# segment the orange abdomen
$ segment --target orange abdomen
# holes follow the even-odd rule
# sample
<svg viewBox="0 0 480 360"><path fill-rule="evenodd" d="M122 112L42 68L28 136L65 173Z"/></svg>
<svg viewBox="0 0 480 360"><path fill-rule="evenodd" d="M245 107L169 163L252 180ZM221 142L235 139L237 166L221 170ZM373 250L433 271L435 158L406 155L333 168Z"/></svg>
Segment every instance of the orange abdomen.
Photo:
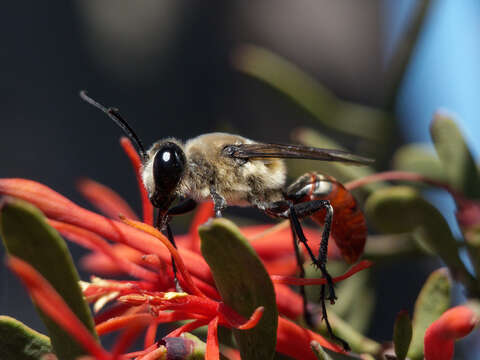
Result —
<svg viewBox="0 0 480 360"><path fill-rule="evenodd" d="M344 186L332 177L314 173L306 174L296 181L297 187L302 184L303 194L302 198L297 198L295 202L301 202L315 200L329 200L334 210L332 223L331 234L342 255L348 263L355 263L363 252L367 236L367 231L366 222L363 213L358 207L356 199L353 196ZM325 218L326 212L323 208L310 217L316 222L323 226Z"/></svg>

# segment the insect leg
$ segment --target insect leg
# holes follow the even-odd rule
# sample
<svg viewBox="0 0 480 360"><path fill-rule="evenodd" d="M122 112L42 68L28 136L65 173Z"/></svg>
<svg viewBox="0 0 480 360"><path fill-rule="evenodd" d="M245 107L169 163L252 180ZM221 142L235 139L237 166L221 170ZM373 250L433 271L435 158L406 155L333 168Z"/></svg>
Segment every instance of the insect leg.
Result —
<svg viewBox="0 0 480 360"><path fill-rule="evenodd" d="M336 298L335 294L333 281L326 268L328 242L333 214L333 209L328 200L314 200L312 201L290 206L290 215L291 223L300 240L305 246L314 264L319 267L327 281L329 290L329 297L330 303L334 303ZM307 240L304 235L303 230L297 216L304 217L324 207L327 211L320 249L320 253L318 258L315 258L310 248L307 244ZM334 334L328 319L325 301L326 297L325 290L326 286L324 283L321 287L321 292L320 301L322 309L322 317L326 324L329 336L340 343L346 351L350 350L349 344L344 340Z"/></svg>
<svg viewBox="0 0 480 360"><path fill-rule="evenodd" d="M297 238L303 243L308 253L314 264L320 268L323 276L327 279L329 290L329 299L332 304L336 298L332 279L326 268L326 261L328 242L333 214L333 208L328 200L315 200L294 204L287 200L269 204L265 207L265 211L270 215L283 218L288 217L290 220L296 258L300 268L300 278L305 276L303 264L298 247ZM323 208L325 208L327 212L320 250L319 258L315 257L312 250L308 244L299 220L301 218L307 217ZM326 323L328 332L331 338L338 341L348 351L350 348L348 343L334 334L329 322L325 302L325 291L326 285L322 285L321 290L321 296L322 316ZM310 327L313 321L306 306L307 302L304 290L300 286L300 290L304 303L304 312L305 320Z"/></svg>
<svg viewBox="0 0 480 360"><path fill-rule="evenodd" d="M339 337L334 334L332 328L328 319L325 301L321 301L322 312L322 316L325 321L326 326L329 334L331 338L332 338L341 344L345 351L350 351L351 349L349 345L346 341ZM321 285L321 298L325 300L325 285Z"/></svg>
<svg viewBox="0 0 480 360"><path fill-rule="evenodd" d="M290 226L292 234L293 244L295 254L297 262L299 269L299 275L301 279L304 279L305 277L304 261L301 255L297 240L295 229L291 221L290 222ZM309 327L313 328L314 324L310 310L308 308L308 302L306 294L304 285L300 285L299 290L302 297L303 303L303 312L305 321Z"/></svg>
<svg viewBox="0 0 480 360"><path fill-rule="evenodd" d="M155 226L158 230L166 232L167 237L171 244L176 248L177 248L173 234L173 233L169 224L172 216L179 215L187 213L191 211L196 207L197 203L192 199L187 198L182 201L169 209L163 214L157 214L156 222ZM174 278L175 287L178 292L183 292L178 280L177 273L177 268L173 257L171 257L171 261Z"/></svg>
<svg viewBox="0 0 480 360"><path fill-rule="evenodd" d="M210 188L210 194L214 203L215 217L222 217L222 211L227 207L227 203L225 199L220 195L216 192L215 187L212 185Z"/></svg>
<svg viewBox="0 0 480 360"><path fill-rule="evenodd" d="M183 292L183 290L180 285L177 274L177 269L175 261L172 255L171 257L171 261L174 278L175 287L177 292ZM173 234L170 226L167 222L166 227L167 237L174 247L177 248L175 242Z"/></svg>
<svg viewBox="0 0 480 360"><path fill-rule="evenodd" d="M303 243L313 262L321 271L323 276L326 278L329 290L329 296L328 298L332 304L335 302L336 298L333 281L326 268L328 243L333 215L333 208L328 200L313 200L306 202L300 203L290 206L290 218L294 226L300 241ZM322 208L326 208L326 213L325 222L322 234L322 238L319 251L319 256L316 258L311 249L307 243L307 241L300 223L298 219L306 217L316 212Z"/></svg>

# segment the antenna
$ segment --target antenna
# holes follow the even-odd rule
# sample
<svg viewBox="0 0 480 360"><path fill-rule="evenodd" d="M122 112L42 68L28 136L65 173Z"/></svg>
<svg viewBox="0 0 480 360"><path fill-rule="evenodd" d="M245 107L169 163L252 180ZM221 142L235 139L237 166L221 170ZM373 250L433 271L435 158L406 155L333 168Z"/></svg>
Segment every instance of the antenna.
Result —
<svg viewBox="0 0 480 360"><path fill-rule="evenodd" d="M79 94L82 99L88 103L99 109L108 115L123 131L128 138L134 143L141 158L142 162L146 162L147 158L147 154L143 145L139 138L133 130L126 121L121 116L118 109L113 107L108 108L104 106L87 95L87 93L85 90L81 90Z"/></svg>

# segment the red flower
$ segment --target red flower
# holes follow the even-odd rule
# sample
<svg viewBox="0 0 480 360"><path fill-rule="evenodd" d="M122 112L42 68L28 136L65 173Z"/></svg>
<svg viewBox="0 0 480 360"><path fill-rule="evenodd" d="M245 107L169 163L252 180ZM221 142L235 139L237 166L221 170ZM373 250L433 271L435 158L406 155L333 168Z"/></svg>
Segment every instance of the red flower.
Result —
<svg viewBox="0 0 480 360"><path fill-rule="evenodd" d="M97 332L101 335L121 329L125 330L114 347L113 354L109 354L85 335L78 321L72 320L73 313L68 315L57 299L53 307L48 305L49 301L58 297L45 281L26 264L16 259L10 260L10 265L21 278L41 307L87 349L93 355L101 359L115 358L124 352L139 333L145 329L144 349L128 356L146 359L155 359L166 351L163 345L155 342L158 324L189 319L194 321L177 328L163 339L175 337L204 325L208 325L207 359L219 359L217 332L218 325L240 329L247 329L254 326L260 319L263 309L259 308L252 314L250 319L245 319L223 304L216 289L208 266L199 252L198 226L212 216L213 208L210 203L200 205L188 235L176 237L178 250L173 247L165 236L153 227L153 209L139 176L141 162L129 141L122 138L121 143L131 160L136 171L142 198L144 223L138 222L134 213L126 203L111 190L90 180L80 182L80 189L95 206L112 218L105 217L80 207L46 186L24 179L0 179L0 193L24 199L32 203L45 213L50 224L68 239L92 250L92 254L83 259L82 264L93 272L104 274L126 274L137 280L119 281L93 278L91 283L83 283L84 293L88 301L94 304L95 312L105 309L95 319ZM279 312L294 320L302 314L302 298L287 285L314 284L326 283L324 279L300 280L292 276L296 271L296 261L292 250L291 234L287 224L281 223L274 226L263 225L247 227L242 229L262 259L274 282ZM280 316L277 337L277 350L298 359L316 359L310 348L310 342L314 340L333 351L344 352L340 347L327 341L319 335L302 327ZM177 264L181 286L189 294L172 292L174 285L170 266L172 256ZM371 265L365 261L359 263L343 276L333 279L339 281ZM317 231L306 229L308 239L320 238L321 234ZM338 250L331 246L330 256L340 256ZM108 302L114 302L113 306L105 307ZM69 325L62 320L68 318ZM113 246L105 238L114 242ZM48 299L42 302L37 299Z"/></svg>
<svg viewBox="0 0 480 360"><path fill-rule="evenodd" d="M473 309L465 305L452 308L446 311L440 318L435 321L427 328L424 339L424 354L426 360L449 360L453 358L454 346L454 341L467 335L474 329L479 322L480 318L478 314Z"/></svg>

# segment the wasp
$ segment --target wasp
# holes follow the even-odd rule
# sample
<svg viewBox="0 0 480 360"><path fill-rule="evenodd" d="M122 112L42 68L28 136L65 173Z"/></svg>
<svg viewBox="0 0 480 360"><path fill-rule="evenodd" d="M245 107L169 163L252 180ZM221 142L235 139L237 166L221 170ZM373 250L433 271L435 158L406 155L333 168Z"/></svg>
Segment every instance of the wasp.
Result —
<svg viewBox="0 0 480 360"><path fill-rule="evenodd" d="M307 159L341 162L354 165L364 165L372 163L371 159L339 150L273 143L260 143L238 135L217 132L200 135L185 142L172 138L159 140L146 150L138 137L116 108L108 108L89 97L85 91L80 91L81 98L105 113L118 125L135 145L143 163L141 175L150 200L158 212L156 226L167 233L168 238L174 245L174 239L169 223L170 217L192 211L198 202L211 200L214 204L215 216L220 217L227 206L253 206L275 218L289 219L298 263L303 278L303 262L298 247L298 241L303 244L313 263L327 280L328 296L323 284L321 290L322 313L331 336L348 348L348 344L333 334L327 317L325 298L333 304L336 299L333 281L326 267L329 237L331 233L347 262L355 262L363 250L367 232L364 217L355 199L343 185L330 176L313 173L303 175L290 185L286 185L287 171L284 159ZM318 256L313 253L303 232L300 220L309 217L323 226L322 237ZM304 290L302 286L302 292L307 323L311 324Z"/></svg>

